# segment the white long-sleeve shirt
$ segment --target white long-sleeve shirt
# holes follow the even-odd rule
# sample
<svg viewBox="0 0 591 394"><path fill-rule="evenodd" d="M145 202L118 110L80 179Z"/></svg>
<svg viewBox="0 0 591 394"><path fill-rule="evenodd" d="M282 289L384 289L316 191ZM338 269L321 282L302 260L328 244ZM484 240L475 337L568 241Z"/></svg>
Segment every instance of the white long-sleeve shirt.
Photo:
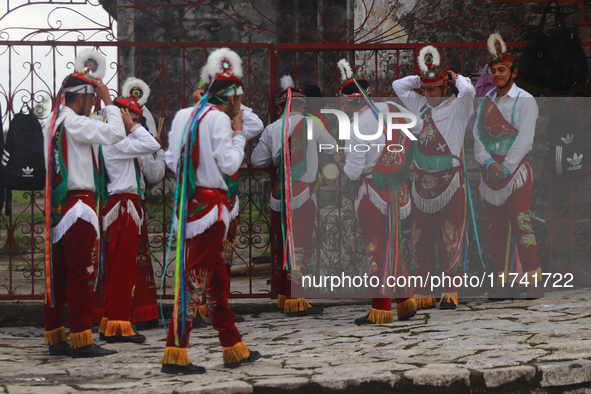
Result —
<svg viewBox="0 0 591 394"><path fill-rule="evenodd" d="M354 125L351 123L350 139L345 144L346 161L343 170L348 177L352 180L358 180L363 174L370 179L374 168L382 154L386 140L384 133L380 133L379 138L372 140L363 140L358 137L353 129ZM371 109L367 109L358 117L359 131L362 135L375 135L379 127L383 128L383 125L378 125L378 120L373 113ZM423 127L423 121L417 116L417 124L409 130L414 134L418 134ZM376 106L380 112L385 114L389 112L388 104L384 103L377 103ZM397 105L401 112L411 112L404 107ZM369 145L368 151L358 146Z"/></svg>
<svg viewBox="0 0 591 394"><path fill-rule="evenodd" d="M159 182L164 178L166 167L164 156L164 150L160 149L156 153L140 156L138 159L143 176L142 176L140 181L142 190L145 194L146 188L146 182L150 184L155 184ZM154 119L150 111L144 106L142 110L143 115L146 119L147 128L151 135L156 138L158 133Z"/></svg>
<svg viewBox="0 0 591 394"><path fill-rule="evenodd" d="M68 190L84 190L95 191L94 181L93 144L104 145L114 145L125 138L125 130L121 116L120 109L113 105L107 105L104 110L107 116L107 122L78 115L67 106L62 107L55 124L58 128L63 121L68 144ZM45 155L46 159L49 135L49 121L43 129ZM51 118L53 114L48 117Z"/></svg>
<svg viewBox="0 0 591 394"><path fill-rule="evenodd" d="M147 155L151 156L154 153L160 150L160 145L149 132L143 126L138 125L133 133L131 133L125 138L117 144L109 146L103 146L102 148L106 171L109 178L109 182L107 188L109 195L125 193L138 194L138 187L136 175L136 169L134 160ZM140 175L140 188L142 178Z"/></svg>
<svg viewBox="0 0 591 394"><path fill-rule="evenodd" d="M212 105L208 104L201 114L199 125L199 165L196 171L196 186L226 190L228 189L223 175L233 175L240 167L244 156L245 138L241 135L236 135L231 126L231 121L229 116ZM187 133L183 136L185 128L193 111L193 107L178 110L173 120L169 137L169 148L165 154L166 165L176 174L181 150L187 138Z"/></svg>
<svg viewBox="0 0 591 394"><path fill-rule="evenodd" d="M276 167L280 164L282 153L282 147L281 143L283 118L282 117L266 127L262 134L258 144L253 151L251 158L252 165L256 167L260 167L268 165L272 162ZM322 144L332 145L333 149L323 149L322 153L335 153L337 146L336 140L331 136L322 124L320 126L315 119L312 123L312 139L307 139L307 149L306 153L307 169L306 173L298 180L307 183L312 183L316 181L318 169L318 159L319 145ZM289 136L291 136L296 126L305 117L300 113L292 113L289 117ZM308 129L306 139L311 135Z"/></svg>
<svg viewBox="0 0 591 394"><path fill-rule="evenodd" d="M264 129L263 123L259 117L252 110L252 109L241 104L243 131L245 135L246 140L248 141L254 138L260 134Z"/></svg>
<svg viewBox="0 0 591 394"><path fill-rule="evenodd" d="M476 92L469 78L463 76L458 74L455 84L458 90L458 96L447 100L435 107L431 106L426 98L413 90L421 88L420 76L408 76L393 82L392 86L395 92L405 106L416 116L420 116L425 106L431 108L431 117L437 128L446 142L453 156L460 157L466 131L466 127L473 112L473 102ZM459 161L454 158L453 163L454 166L459 166Z"/></svg>
<svg viewBox="0 0 591 394"><path fill-rule="evenodd" d="M510 174L514 173L524 156L531 150L535 134L536 123L538 116L538 107L534 97L526 91L518 87L514 82L511 88L506 95L500 98L497 104L498 108L507 122L510 124L513 116L513 126L518 129L518 134L516 138L508 152L494 152L497 154L502 155L506 154L503 165ZM476 120L473 131L475 141L474 150L476 159L482 166L488 166L492 159L490 152L486 151L484 146L481 141L478 130L478 125L480 117L480 110L478 110ZM497 88L494 88L485 95L495 100L497 95Z"/></svg>

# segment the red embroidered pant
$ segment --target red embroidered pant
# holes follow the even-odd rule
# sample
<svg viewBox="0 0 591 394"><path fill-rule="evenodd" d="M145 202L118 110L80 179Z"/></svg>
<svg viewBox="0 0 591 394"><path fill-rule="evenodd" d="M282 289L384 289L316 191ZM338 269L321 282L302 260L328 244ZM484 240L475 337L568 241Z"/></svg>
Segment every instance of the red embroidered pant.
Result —
<svg viewBox="0 0 591 394"><path fill-rule="evenodd" d="M531 205L532 182L530 177L525 185L515 191L511 194L503 205L497 206L487 203L485 205L490 227L488 237L493 259L497 273L505 272L507 242L510 222L512 236L516 239L517 249L523 272L530 275L538 273L537 280L540 281L542 274L537 253L537 246L535 235L532 230L529 216Z"/></svg>
<svg viewBox="0 0 591 394"><path fill-rule="evenodd" d="M110 197L106 207L120 202L119 214L117 218L108 228L106 233L108 245L105 260L105 287L104 302L105 317L112 321L130 321L132 309L132 293L136 281L137 267L137 256L139 233L139 228L132 216L128 211L128 200L134 202L135 208L139 207L139 196L131 194L121 194Z"/></svg>
<svg viewBox="0 0 591 394"><path fill-rule="evenodd" d="M157 292L154 276L154 272L150 253L148 233L147 212L145 205L146 201L142 202L143 219L141 229L139 236L139 245L137 258L135 287L133 295L132 310L132 323L135 323L159 318L159 312L157 302Z"/></svg>
<svg viewBox="0 0 591 394"><path fill-rule="evenodd" d="M63 314L64 305L68 304L70 333L77 333L91 329L92 321L91 316L92 294L96 272L95 257L96 253L97 237L94 226L90 223L79 218L67 231L60 240L52 246L53 254L54 298L55 308L44 304L44 324L46 332L66 326Z"/></svg>
<svg viewBox="0 0 591 394"><path fill-rule="evenodd" d="M386 246L387 242L386 235L388 231L388 223L387 216L381 213L376 206L372 203L367 195L362 198L359 204L357 214L362 235L368 245L374 245L368 249L371 259L376 262L378 270L373 275L380 277L380 286L373 289L374 296L371 307L378 310L391 311L391 298L380 294L381 286L381 278L383 271L386 252ZM397 287L393 289L397 302L401 302L408 298L413 298L413 290L407 284L406 288L402 287ZM402 258L395 270L397 276L404 274L408 282L408 272L403 266Z"/></svg>
<svg viewBox="0 0 591 394"><path fill-rule="evenodd" d="M221 254L221 248L225 233L225 226L223 222L217 222L203 233L187 240L186 291L187 319L185 327L184 336L181 336L182 330L182 321L178 318L177 329L181 348L187 348L193 319L201 302L202 294L207 294L208 313L211 317L213 327L217 330L220 342L223 347L231 347L242 341L241 336L235 325L235 316L229 308L228 300L230 292L228 271ZM175 347L175 337L174 326L170 324L166 341L166 347Z"/></svg>
<svg viewBox="0 0 591 394"><path fill-rule="evenodd" d="M292 226L294 238L294 245L297 249L301 248L304 256L301 261L302 270L302 274L305 274L306 262L310 252L314 230L314 217L316 206L313 200L309 199L300 207L294 210L292 214ZM291 273L283 268L283 253L284 249L281 222L281 212L271 211L271 218L275 236L276 256L276 263L278 267L276 274L276 278L279 295L285 295L287 299L292 299L291 286L291 282L288 277Z"/></svg>
<svg viewBox="0 0 591 394"><path fill-rule="evenodd" d="M458 290L453 284L453 277L456 273L461 274L464 257L462 247L460 243L462 229L465 213L465 191L461 186L454 194L449 202L441 209L434 213L426 213L420 210L413 201L412 208L412 217L413 221L412 236L413 250L418 267L412 273L423 278L423 287L418 281L415 290L415 294L428 295L433 293L426 279L435 275L441 277L441 273L434 271L434 249L435 241L438 240L440 249L439 256L442 261L442 271L448 279L442 281L440 289L445 293L453 293ZM451 266L455 256L459 259L455 267Z"/></svg>

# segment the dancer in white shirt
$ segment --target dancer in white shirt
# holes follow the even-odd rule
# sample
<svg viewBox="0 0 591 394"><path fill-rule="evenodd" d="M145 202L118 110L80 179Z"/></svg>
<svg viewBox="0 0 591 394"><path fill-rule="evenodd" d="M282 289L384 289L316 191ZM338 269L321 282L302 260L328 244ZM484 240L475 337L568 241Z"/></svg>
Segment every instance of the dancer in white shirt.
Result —
<svg viewBox="0 0 591 394"><path fill-rule="evenodd" d="M423 277L423 286L415 288L415 297L419 308L431 308L436 306L435 296L426 282L429 275L434 275L434 240L438 238L442 261L442 271L448 276L460 274L464 261L463 247L466 242L466 201L465 176L460 158L467 124L472 114L475 91L469 78L444 69L440 64L440 55L436 48L427 45L420 52L418 60L422 72L420 76L410 76L394 81L392 85L399 98L416 116L420 116L424 123L423 128L418 135L418 147L414 160L415 171L411 196L413 217L412 239L414 254L418 267L414 273ZM458 304L457 289L451 281L443 283L439 309L455 309ZM459 93L450 95L450 91L455 87ZM423 95L418 94L415 89L423 89Z"/></svg>

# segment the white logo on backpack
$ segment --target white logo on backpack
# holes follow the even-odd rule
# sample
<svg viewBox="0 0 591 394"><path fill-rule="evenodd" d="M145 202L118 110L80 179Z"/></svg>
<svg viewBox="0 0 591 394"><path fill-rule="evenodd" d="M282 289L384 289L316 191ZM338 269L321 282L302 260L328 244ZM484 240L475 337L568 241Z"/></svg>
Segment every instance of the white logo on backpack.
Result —
<svg viewBox="0 0 591 394"><path fill-rule="evenodd" d="M34 170L33 168L29 168L28 165L26 168L22 168L23 173L23 177L32 177L35 175L32 175L32 174Z"/></svg>
<svg viewBox="0 0 591 394"><path fill-rule="evenodd" d="M566 158L567 162L573 166L566 169L570 171L581 169L582 167L581 163L583 159L583 154L578 155L574 152L573 158Z"/></svg>

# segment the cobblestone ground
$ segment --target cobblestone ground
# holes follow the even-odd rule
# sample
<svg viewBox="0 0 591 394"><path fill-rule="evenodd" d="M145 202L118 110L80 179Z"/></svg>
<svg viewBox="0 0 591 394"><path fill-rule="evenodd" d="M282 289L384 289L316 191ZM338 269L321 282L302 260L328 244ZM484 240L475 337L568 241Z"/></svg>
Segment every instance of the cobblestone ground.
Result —
<svg viewBox="0 0 591 394"><path fill-rule="evenodd" d="M497 302L477 300L464 303L455 311L425 310L408 322L369 326L354 327L352 320L366 313L370 307L363 305L331 306L321 316L289 319L277 311L245 316L247 321L238 325L247 345L264 355L259 361L235 370L224 369L217 334L211 327L193 331L189 355L193 362L208 368L206 375L174 376L161 374L159 362L164 348L164 331L162 327L144 332L148 338L145 344L105 344L95 340L107 348L119 350L119 354L97 359L75 359L49 356L43 341L43 329L34 327L0 328L0 393L74 393L80 391L108 393L265 393L286 390L303 393L330 392L394 392L473 393L484 392L591 393L591 306L589 288L551 293L542 299L531 301L520 300Z"/></svg>

